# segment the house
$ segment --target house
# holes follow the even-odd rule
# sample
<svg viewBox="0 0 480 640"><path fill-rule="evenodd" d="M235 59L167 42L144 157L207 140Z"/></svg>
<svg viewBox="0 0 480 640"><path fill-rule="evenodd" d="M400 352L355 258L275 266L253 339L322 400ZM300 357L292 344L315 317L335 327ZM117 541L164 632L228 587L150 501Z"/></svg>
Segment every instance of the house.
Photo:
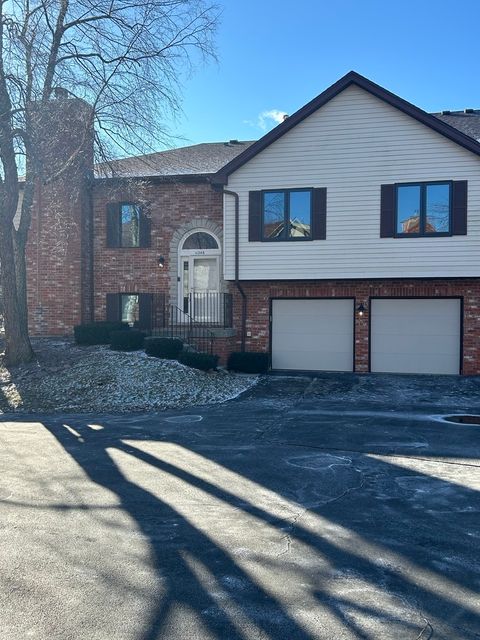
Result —
<svg viewBox="0 0 480 640"><path fill-rule="evenodd" d="M242 328L247 349L270 350L273 369L466 374L480 374L480 111L469 110L430 115L352 71L231 161L211 181L224 189L225 278L240 285L247 304Z"/></svg>
<svg viewBox="0 0 480 640"><path fill-rule="evenodd" d="M270 351L274 370L439 373L480 374L480 111L427 113L352 71L258 141L204 144L119 161L93 169L89 150L82 165L59 188L46 184L38 187L28 251L28 284L31 333L35 335L66 334L81 321L119 319L156 331L188 324L208 328L223 359L232 350ZM51 107L76 109L71 100ZM61 144L59 154L68 154L68 145Z"/></svg>

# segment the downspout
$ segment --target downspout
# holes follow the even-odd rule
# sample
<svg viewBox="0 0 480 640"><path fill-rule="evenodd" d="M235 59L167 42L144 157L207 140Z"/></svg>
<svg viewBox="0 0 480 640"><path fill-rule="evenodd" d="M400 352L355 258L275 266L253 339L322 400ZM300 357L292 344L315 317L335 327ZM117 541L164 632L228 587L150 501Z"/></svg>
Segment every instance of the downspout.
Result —
<svg viewBox="0 0 480 640"><path fill-rule="evenodd" d="M234 224L235 232L235 284L242 298L241 334L241 351L245 352L246 332L247 302L246 295L240 283L239 276L239 195L234 191L223 189L224 194L232 196L235 202L235 226Z"/></svg>
<svg viewBox="0 0 480 640"><path fill-rule="evenodd" d="M88 186L88 209L89 221L88 232L89 254L88 258L89 274L89 304L90 308L89 319L88 321L93 323L95 320L95 260L94 247L95 249L94 236L95 232L94 227L95 220L94 211L94 177L93 172L89 175Z"/></svg>

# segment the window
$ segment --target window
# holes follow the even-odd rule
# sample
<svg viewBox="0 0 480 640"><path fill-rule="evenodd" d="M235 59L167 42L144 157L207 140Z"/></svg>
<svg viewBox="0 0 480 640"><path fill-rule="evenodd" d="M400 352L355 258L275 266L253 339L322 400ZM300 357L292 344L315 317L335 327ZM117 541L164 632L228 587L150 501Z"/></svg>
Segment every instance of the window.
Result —
<svg viewBox="0 0 480 640"><path fill-rule="evenodd" d="M309 188L301 190L289 190L267 191L263 192L262 208L263 224L263 240L301 240L312 239L311 230L312 208L312 192Z"/></svg>
<svg viewBox="0 0 480 640"><path fill-rule="evenodd" d="M451 183L421 183L415 184L396 185L396 235L401 236L416 236L449 235L451 231Z"/></svg>
<svg viewBox="0 0 480 640"><path fill-rule="evenodd" d="M140 245L139 239L140 217L140 207L137 205L129 203L122 203L120 209L120 245L123 247L139 247Z"/></svg>
<svg viewBox="0 0 480 640"><path fill-rule="evenodd" d="M125 322L132 326L139 321L139 296L136 294L120 294L120 318L122 322Z"/></svg>
<svg viewBox="0 0 480 640"><path fill-rule="evenodd" d="M217 242L213 236L208 233L204 232L196 232L187 237L187 238L183 244L183 250L204 250L217 249L219 248Z"/></svg>
<svg viewBox="0 0 480 640"><path fill-rule="evenodd" d="M150 217L144 212L143 207L136 203L128 202L117 203L109 203L107 206L107 247L136 248L150 246L151 224Z"/></svg>
<svg viewBox="0 0 480 640"><path fill-rule="evenodd" d="M150 332L154 323L159 327L163 327L165 303L165 298L164 294L138 293L120 293L106 293L106 320L113 322L121 321Z"/></svg>

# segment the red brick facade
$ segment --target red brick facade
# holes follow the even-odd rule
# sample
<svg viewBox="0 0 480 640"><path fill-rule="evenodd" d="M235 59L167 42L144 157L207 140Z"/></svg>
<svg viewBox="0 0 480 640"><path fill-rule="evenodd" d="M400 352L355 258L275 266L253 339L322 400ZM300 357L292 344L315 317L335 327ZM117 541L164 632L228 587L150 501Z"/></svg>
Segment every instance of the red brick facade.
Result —
<svg viewBox="0 0 480 640"><path fill-rule="evenodd" d="M270 299L275 298L320 298L351 297L355 298L355 306L363 303L367 310L362 317L355 313L355 371L362 373L369 371L369 298L377 297L461 297L463 301L463 364L462 373L467 375L480 374L480 279L424 280L389 280L367 281L358 280L318 281L241 282L248 299L246 331L252 335L246 338L246 349L254 351L268 351L270 340ZM235 302L235 326L240 327L240 299ZM236 337L236 348L239 343Z"/></svg>
<svg viewBox="0 0 480 640"><path fill-rule="evenodd" d="M196 223L201 227L207 220L214 223L221 231L223 214L222 194L215 191L205 181L198 183L171 183L152 180L146 181L108 181L96 182L93 192L94 248L94 296L95 320L104 320L106 312L106 297L108 293L166 293L167 301L172 298L172 283L174 290L177 277L177 255L172 243L177 231ZM151 221L151 246L147 248L108 248L106 238L106 212L108 202L141 201L146 203ZM161 255L166 261L163 267L158 267L158 260Z"/></svg>
<svg viewBox="0 0 480 640"><path fill-rule="evenodd" d="M91 244L89 240L91 230L90 183L93 164L93 138L90 134L90 108L80 100L53 100L42 114L40 125L41 129L36 142L41 148L43 179L37 186L26 253L27 263L27 289L30 331L32 335L64 335L72 332L73 326L89 319L91 311L90 304L91 278Z"/></svg>

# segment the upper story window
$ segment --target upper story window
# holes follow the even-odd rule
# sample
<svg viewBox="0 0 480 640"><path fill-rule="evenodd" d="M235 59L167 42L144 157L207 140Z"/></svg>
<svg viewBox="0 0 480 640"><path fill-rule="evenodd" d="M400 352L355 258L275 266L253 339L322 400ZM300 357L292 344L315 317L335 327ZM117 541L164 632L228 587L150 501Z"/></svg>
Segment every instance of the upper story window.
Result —
<svg viewBox="0 0 480 640"><path fill-rule="evenodd" d="M137 248L150 246L150 235L151 227L150 218L146 215L143 207L137 203L129 202L121 202L107 204L107 247Z"/></svg>
<svg viewBox="0 0 480 640"><path fill-rule="evenodd" d="M424 183L396 185L396 236L420 236L447 235L451 234L452 192L450 181L441 183Z"/></svg>
<svg viewBox="0 0 480 640"><path fill-rule="evenodd" d="M122 203L120 206L120 238L122 247L139 247L140 245L139 231L140 225L140 208L137 204L129 203Z"/></svg>
<svg viewBox="0 0 480 640"><path fill-rule="evenodd" d="M263 235L263 240L301 240L312 239L311 229L312 225L312 193L310 189L290 190L263 191L262 207Z"/></svg>

